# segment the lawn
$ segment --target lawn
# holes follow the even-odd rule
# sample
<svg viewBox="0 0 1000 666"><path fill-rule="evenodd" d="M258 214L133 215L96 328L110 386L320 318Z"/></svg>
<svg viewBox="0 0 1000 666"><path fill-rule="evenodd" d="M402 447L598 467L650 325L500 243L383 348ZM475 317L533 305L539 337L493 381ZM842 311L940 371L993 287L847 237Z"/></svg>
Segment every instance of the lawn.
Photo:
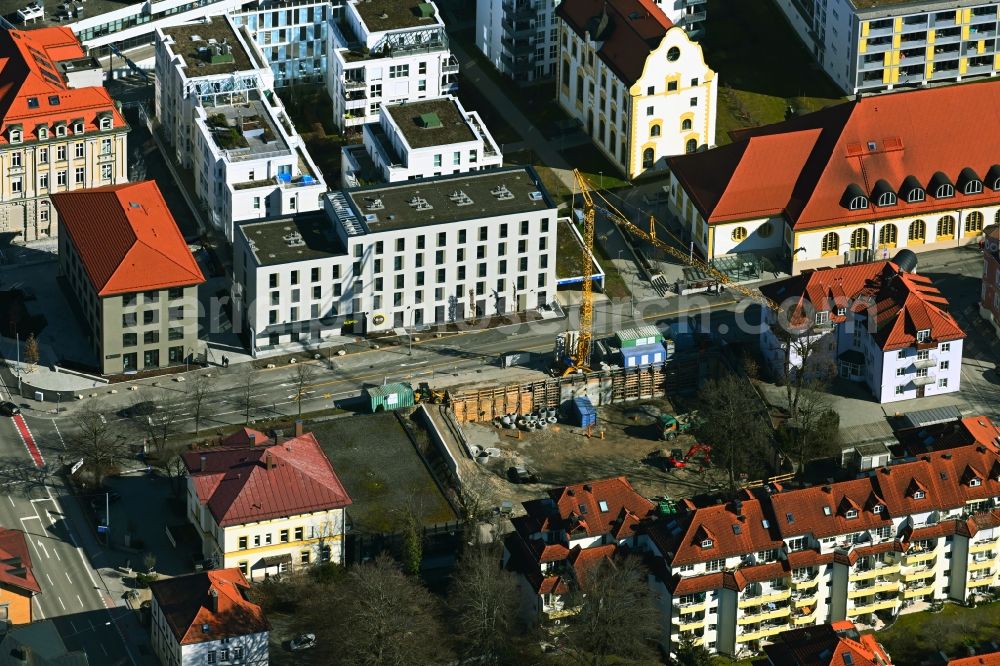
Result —
<svg viewBox="0 0 1000 666"><path fill-rule="evenodd" d="M946 604L940 613L923 612L903 615L888 629L877 633L877 637L892 657L894 663L907 664L920 664L924 658L942 651L953 657L966 654L965 646L974 646L985 641L994 640L1000 635L1000 601L969 608L953 604Z"/></svg>
<svg viewBox="0 0 1000 666"><path fill-rule="evenodd" d="M729 143L731 130L774 123L785 119L790 107L799 113L815 110L844 100L843 92L827 77L771 0L751 2L733 2L729 0L709 0L705 36L701 41L706 61L720 76L716 138L717 145Z"/></svg>

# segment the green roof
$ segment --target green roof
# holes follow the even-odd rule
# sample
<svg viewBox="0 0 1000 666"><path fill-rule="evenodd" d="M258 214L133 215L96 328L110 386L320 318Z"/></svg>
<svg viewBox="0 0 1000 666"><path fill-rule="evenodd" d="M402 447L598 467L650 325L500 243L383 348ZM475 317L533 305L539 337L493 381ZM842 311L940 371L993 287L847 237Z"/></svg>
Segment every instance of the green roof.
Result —
<svg viewBox="0 0 1000 666"><path fill-rule="evenodd" d="M407 383L391 383L380 386L374 387L367 389L369 396L374 397L386 397L390 395L404 393L402 394L412 393L412 387Z"/></svg>
<svg viewBox="0 0 1000 666"><path fill-rule="evenodd" d="M438 115L434 111L429 113L420 114L420 122L423 127L428 128L433 128L440 127L442 124Z"/></svg>
<svg viewBox="0 0 1000 666"><path fill-rule="evenodd" d="M417 5L417 9L419 14L422 18L427 18L431 17L435 14L433 5L429 3L421 3Z"/></svg>

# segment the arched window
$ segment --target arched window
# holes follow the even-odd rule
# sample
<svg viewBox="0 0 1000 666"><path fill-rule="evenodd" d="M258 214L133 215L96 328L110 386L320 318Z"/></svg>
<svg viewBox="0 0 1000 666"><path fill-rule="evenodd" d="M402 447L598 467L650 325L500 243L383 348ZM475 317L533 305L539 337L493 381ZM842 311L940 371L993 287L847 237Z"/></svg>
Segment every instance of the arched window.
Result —
<svg viewBox="0 0 1000 666"><path fill-rule="evenodd" d="M954 217L949 215L947 215L940 218L937 224L937 240L953 238L955 234L955 227L956 221Z"/></svg>
<svg viewBox="0 0 1000 666"><path fill-rule="evenodd" d="M935 198L946 198L954 196L954 188L950 183L945 183L938 186L935 192Z"/></svg>
<svg viewBox="0 0 1000 666"><path fill-rule="evenodd" d="M748 236L748 232L746 228L742 226L736 226L732 231L731 236L733 241L742 241Z"/></svg>
<svg viewBox="0 0 1000 666"><path fill-rule="evenodd" d="M561 85L567 87L569 86L570 80L570 65L568 61L563 61L561 71Z"/></svg>
<svg viewBox="0 0 1000 666"><path fill-rule="evenodd" d="M682 120L682 131L690 131L693 127L693 122L690 118Z"/></svg>
<svg viewBox="0 0 1000 666"><path fill-rule="evenodd" d="M910 203L916 203L921 202L925 200L925 191L921 188L913 187L907 194L907 201Z"/></svg>
<svg viewBox="0 0 1000 666"><path fill-rule="evenodd" d="M773 226L771 222L766 222L757 228L757 234L762 238L768 238L773 232Z"/></svg>
<svg viewBox="0 0 1000 666"><path fill-rule="evenodd" d="M599 122L598 137L598 141L604 143L606 136L606 127L605 122L602 118Z"/></svg>
<svg viewBox="0 0 1000 666"><path fill-rule="evenodd" d="M643 168L650 168L653 166L655 159L655 154L653 148L648 148L643 151Z"/></svg>
<svg viewBox="0 0 1000 666"><path fill-rule="evenodd" d="M834 232L829 232L822 237L821 250L823 255L825 256L837 254L839 249L839 235Z"/></svg>
<svg viewBox="0 0 1000 666"><path fill-rule="evenodd" d="M881 207L892 206L896 205L897 201L896 193L887 191L880 194L879 196L877 205Z"/></svg>
<svg viewBox="0 0 1000 666"><path fill-rule="evenodd" d="M926 224L921 218L913 221L910 225L908 233L908 241L924 241L926 237Z"/></svg>
<svg viewBox="0 0 1000 666"><path fill-rule="evenodd" d="M972 235L977 234L982 231L984 222L984 217L982 213L978 211L973 211L966 216L965 225L965 235Z"/></svg>
<svg viewBox="0 0 1000 666"><path fill-rule="evenodd" d="M686 142L686 153L693 153L697 151L698 145L696 139L691 139Z"/></svg>
<svg viewBox="0 0 1000 666"><path fill-rule="evenodd" d="M855 196L850 200L849 205L849 209L851 210L868 209L868 199L863 196Z"/></svg>
<svg viewBox="0 0 1000 666"><path fill-rule="evenodd" d="M658 124L653 124L650 129L650 137L659 137L661 134L661 126Z"/></svg>
<svg viewBox="0 0 1000 666"><path fill-rule="evenodd" d="M964 194L968 195L981 193L983 190L983 186L981 181L977 180L970 180L964 184Z"/></svg>
<svg viewBox="0 0 1000 666"><path fill-rule="evenodd" d="M867 249L869 246L869 234L867 229L863 228L858 228L852 232L850 244L852 249Z"/></svg>
<svg viewBox="0 0 1000 666"><path fill-rule="evenodd" d="M898 230L895 224L886 224L879 230L879 243L880 247L895 247L898 239Z"/></svg>

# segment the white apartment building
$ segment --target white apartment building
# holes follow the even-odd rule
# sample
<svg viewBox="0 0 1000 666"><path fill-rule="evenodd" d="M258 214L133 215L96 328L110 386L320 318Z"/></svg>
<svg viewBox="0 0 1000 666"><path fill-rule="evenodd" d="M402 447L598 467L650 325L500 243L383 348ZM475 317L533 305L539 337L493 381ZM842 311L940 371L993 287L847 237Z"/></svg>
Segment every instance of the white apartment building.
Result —
<svg viewBox="0 0 1000 666"><path fill-rule="evenodd" d="M293 341L447 323L547 306L555 298L556 207L531 167L476 172L332 193L325 198L326 215L241 225L234 243L234 320L244 327L254 353Z"/></svg>
<svg viewBox="0 0 1000 666"><path fill-rule="evenodd" d="M499 148L476 111L465 111L460 101L452 96L393 104L383 104L380 108L379 122L362 125L363 144L342 147L342 185L347 188L379 182L391 183L461 173L502 166L503 158Z"/></svg>
<svg viewBox="0 0 1000 666"><path fill-rule="evenodd" d="M1000 3L977 0L931 0L924 2L884 0L777 0L777 4L828 75L848 94L943 82L961 81L972 77L993 76L998 70L996 41Z"/></svg>
<svg viewBox="0 0 1000 666"><path fill-rule="evenodd" d="M956 392L960 389L964 332L946 310L947 304L928 278L909 272L916 264L915 254L904 251L893 260L811 271L764 286L761 291L784 308L782 313L764 307L764 323L760 335L761 352L773 376L787 381L785 374L804 372L809 376L829 378L835 376L866 383L878 402L885 403Z"/></svg>
<svg viewBox="0 0 1000 666"><path fill-rule="evenodd" d="M182 457L187 476L187 516L202 538L202 555L218 567L235 567L251 580L258 580L320 562L343 563L346 510L351 500L314 435L301 432L301 424L297 424L295 437L277 441L256 430L245 428L226 438L219 446L186 452ZM235 478L236 488L220 487L221 480Z"/></svg>
<svg viewBox="0 0 1000 666"><path fill-rule="evenodd" d="M249 666L267 666L269 659L268 645L270 625L261 608L249 599L250 585L238 569L230 568L167 578L150 583L151 601L150 613L151 645L162 666L201 666L205 664L237 664Z"/></svg>
<svg viewBox="0 0 1000 666"><path fill-rule="evenodd" d="M789 272L888 258L899 247L919 252L977 243L987 222L1000 220L1000 165L996 160L1000 137L980 130L977 108L993 108L1000 103L1000 82L991 81L959 86L943 86L861 98L769 126L740 131L732 144L693 155L681 155L669 158L669 207L685 229L684 240L709 259L737 253L759 253L787 262ZM942 122L950 125L948 146L939 140Z"/></svg>
<svg viewBox="0 0 1000 666"><path fill-rule="evenodd" d="M327 90L333 102L335 124L342 130L367 123L378 122L379 104L439 97L457 91L458 63L450 52L444 26L437 7L432 1L412 0L348 0L330 22L326 72Z"/></svg>
<svg viewBox="0 0 1000 666"><path fill-rule="evenodd" d="M235 26L246 26L272 70L274 88L285 88L294 84L323 84L325 79L329 24L334 12L340 9L339 0L336 7L328 0L258 0L257 4L244 7L232 16Z"/></svg>
<svg viewBox="0 0 1000 666"><path fill-rule="evenodd" d="M498 71L519 83L530 83L555 77L559 56L559 31L554 11L562 0L477 0L475 33L476 45ZM706 0L637 0L634 5L641 9L657 5L672 23L682 26L694 40L704 33Z"/></svg>
<svg viewBox="0 0 1000 666"><path fill-rule="evenodd" d="M273 89L273 74L245 26L236 29L231 17L223 16L198 23L157 28L156 111L179 163L195 172L195 192L212 221L231 241L236 222L319 210L326 184Z"/></svg>
<svg viewBox="0 0 1000 666"><path fill-rule="evenodd" d="M560 60L557 89L559 105L582 125L599 149L631 179L642 174L665 169L667 156L699 151L714 145L717 107L718 76L705 62L700 45L648 0L574 0L561 3L555 12L560 19Z"/></svg>

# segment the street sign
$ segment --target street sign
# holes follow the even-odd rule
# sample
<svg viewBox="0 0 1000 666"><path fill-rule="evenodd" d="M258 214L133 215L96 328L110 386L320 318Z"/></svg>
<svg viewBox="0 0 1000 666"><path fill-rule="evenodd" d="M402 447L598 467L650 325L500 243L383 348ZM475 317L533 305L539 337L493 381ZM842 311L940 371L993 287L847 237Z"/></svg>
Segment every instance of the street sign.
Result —
<svg viewBox="0 0 1000 666"><path fill-rule="evenodd" d="M70 470L71 475L76 473L84 464L84 460L82 458L73 464Z"/></svg>
<svg viewBox="0 0 1000 666"><path fill-rule="evenodd" d="M108 527L104 525L98 525L97 527L97 531L99 534L103 534L107 533L108 529Z"/></svg>

